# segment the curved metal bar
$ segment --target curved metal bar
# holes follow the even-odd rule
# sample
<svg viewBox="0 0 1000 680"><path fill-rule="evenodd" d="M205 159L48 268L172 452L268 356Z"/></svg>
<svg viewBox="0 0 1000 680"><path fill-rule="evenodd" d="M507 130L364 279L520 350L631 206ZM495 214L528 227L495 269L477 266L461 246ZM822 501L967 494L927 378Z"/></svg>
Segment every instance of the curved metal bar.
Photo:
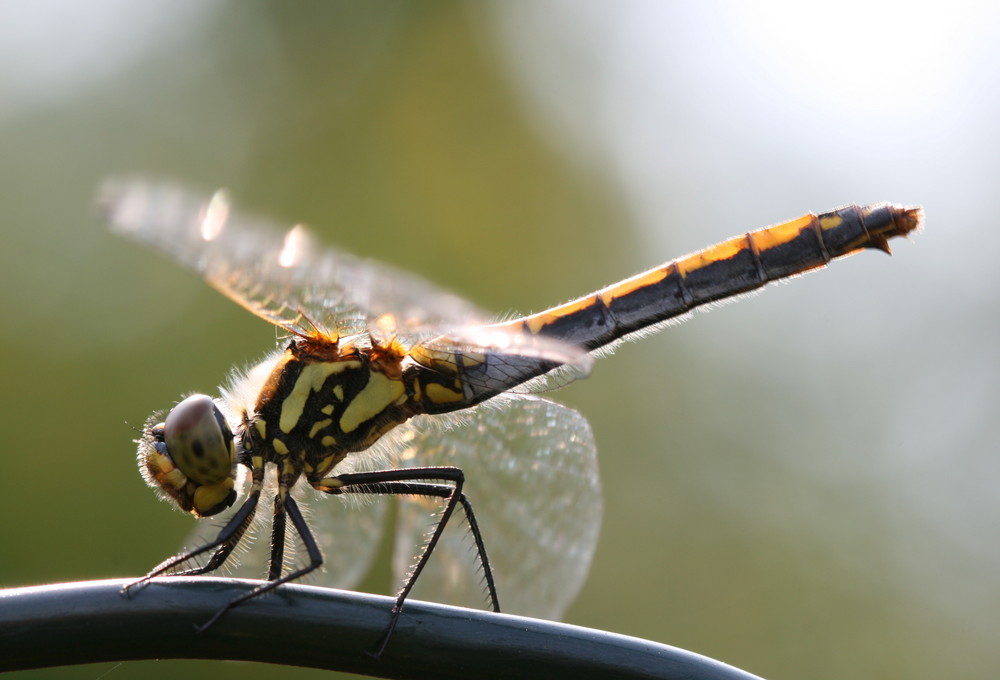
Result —
<svg viewBox="0 0 1000 680"><path fill-rule="evenodd" d="M393 600L387 597L292 584L230 611L203 633L196 629L223 605L260 582L206 577L158 578L127 599L120 591L126 580L81 582L0 590L0 671L100 662L160 658L234 659L329 669L392 678L536 677L541 678L657 678L665 680L754 680L754 676L722 663L681 649L625 636L552 622L408 600L386 652L377 659L372 653L388 626Z"/></svg>

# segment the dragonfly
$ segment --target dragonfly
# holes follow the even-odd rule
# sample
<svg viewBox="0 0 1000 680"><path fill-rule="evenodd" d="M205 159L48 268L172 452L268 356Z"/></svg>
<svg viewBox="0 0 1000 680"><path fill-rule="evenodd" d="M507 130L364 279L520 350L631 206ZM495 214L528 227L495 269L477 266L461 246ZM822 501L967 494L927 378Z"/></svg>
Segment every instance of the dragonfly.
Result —
<svg viewBox="0 0 1000 680"><path fill-rule="evenodd" d="M599 535L602 501L594 437L586 420L579 412L538 395L587 375L596 356L686 316L700 306L753 291L773 281L821 268L835 259L870 248L890 253L888 239L912 234L923 222L923 209L892 204L850 205L748 232L539 313L498 321L462 298L412 274L320 244L302 225L280 230L268 222L236 213L225 190L207 196L173 183L127 177L104 185L100 201L112 231L158 251L194 272L222 294L277 328L282 339L257 364L234 370L215 396L193 394L148 418L137 441L140 473L161 497L200 521L185 550L161 563L133 586L155 577L229 569L228 573L266 575L265 582L235 599L216 616L279 585L309 575L323 585L350 589L369 571L391 511L394 515L392 571L400 584L383 648L409 596L501 610L530 616L559 619L572 602L586 578ZM448 520L457 514L465 517L465 531Z"/></svg>

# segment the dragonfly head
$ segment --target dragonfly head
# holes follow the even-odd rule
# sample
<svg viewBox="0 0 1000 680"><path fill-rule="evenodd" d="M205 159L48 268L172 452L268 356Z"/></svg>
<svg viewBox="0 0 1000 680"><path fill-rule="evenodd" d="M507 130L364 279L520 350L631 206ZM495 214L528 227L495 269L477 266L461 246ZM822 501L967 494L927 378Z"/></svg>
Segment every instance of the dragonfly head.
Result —
<svg viewBox="0 0 1000 680"><path fill-rule="evenodd" d="M237 496L235 489L235 450L233 434L225 418L211 398L206 395L197 394L185 398L170 411L163 422L158 422L158 413L151 417L140 441L137 455L140 471L148 485L155 489L164 499L172 501L182 509L199 517L214 515L233 505Z"/></svg>

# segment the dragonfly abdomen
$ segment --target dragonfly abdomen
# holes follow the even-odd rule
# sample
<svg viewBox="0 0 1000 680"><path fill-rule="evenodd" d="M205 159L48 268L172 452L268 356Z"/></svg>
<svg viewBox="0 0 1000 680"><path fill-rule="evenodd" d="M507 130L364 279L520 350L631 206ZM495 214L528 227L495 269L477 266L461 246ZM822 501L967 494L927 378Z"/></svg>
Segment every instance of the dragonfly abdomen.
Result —
<svg viewBox="0 0 1000 680"><path fill-rule="evenodd" d="M852 205L818 215L808 214L791 221L747 233L670 262L558 307L504 324L504 328L554 338L590 350L594 350L647 327L687 313L699 306L754 290L774 281L822 267L832 260L870 247L889 253L888 239L905 235L919 227L922 220L922 210L889 204L876 204L867 206Z"/></svg>

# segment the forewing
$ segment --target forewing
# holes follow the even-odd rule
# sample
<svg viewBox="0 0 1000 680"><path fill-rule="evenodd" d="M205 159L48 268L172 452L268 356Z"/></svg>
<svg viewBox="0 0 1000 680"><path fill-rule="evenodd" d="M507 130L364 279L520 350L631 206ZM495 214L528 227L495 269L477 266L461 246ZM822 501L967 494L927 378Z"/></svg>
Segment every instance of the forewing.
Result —
<svg viewBox="0 0 1000 680"><path fill-rule="evenodd" d="M320 248L311 234L300 225L282 231L267 222L234 213L224 191L207 197L173 184L132 179L108 181L102 189L100 201L113 230L163 252L177 262L199 273L208 283L255 314L294 333L308 334L316 330L330 334L353 335L366 332L374 319L385 313L392 313L401 332L417 336L480 321L482 315L471 304L414 275L329 248Z"/></svg>
<svg viewBox="0 0 1000 680"><path fill-rule="evenodd" d="M577 411L539 397L497 399L480 406L448 430L419 420L400 454L399 465L409 467L449 465L465 469L465 492L472 503L494 574L501 607L506 612L558 620L574 599L588 574L603 513L594 439L587 422ZM478 608L488 604L467 522L458 508L415 587L412 597ZM399 503L393 568L401 583L440 512L440 501L409 497Z"/></svg>

